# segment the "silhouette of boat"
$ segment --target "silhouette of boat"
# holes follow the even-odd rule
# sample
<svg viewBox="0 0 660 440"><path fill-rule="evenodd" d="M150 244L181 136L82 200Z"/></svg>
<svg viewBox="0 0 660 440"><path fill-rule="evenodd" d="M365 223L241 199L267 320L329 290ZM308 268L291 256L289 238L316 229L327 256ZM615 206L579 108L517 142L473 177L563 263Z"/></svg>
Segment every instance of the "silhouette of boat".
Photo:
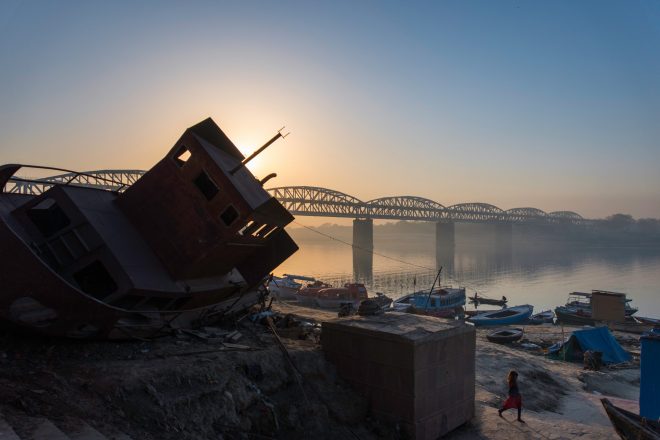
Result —
<svg viewBox="0 0 660 440"><path fill-rule="evenodd" d="M259 288L269 273L298 249L283 228L294 219L279 202L268 194L244 165L248 161L210 118L186 130L167 155L124 192L121 182L99 177L94 187L79 184L94 176L72 172L67 183L54 183L39 195L13 193L7 188L19 181L44 185L44 180L19 178L15 175L24 165L5 165L0 167L0 247L0 318L24 328L56 336L117 339L155 336L176 328L192 326L254 304L262 294ZM45 170L70 171L40 166Z"/></svg>
<svg viewBox="0 0 660 440"><path fill-rule="evenodd" d="M618 407L614 405L607 399L603 398L601 402L612 424L616 431L623 440L660 440L660 422L653 420L649 420L631 412Z"/></svg>

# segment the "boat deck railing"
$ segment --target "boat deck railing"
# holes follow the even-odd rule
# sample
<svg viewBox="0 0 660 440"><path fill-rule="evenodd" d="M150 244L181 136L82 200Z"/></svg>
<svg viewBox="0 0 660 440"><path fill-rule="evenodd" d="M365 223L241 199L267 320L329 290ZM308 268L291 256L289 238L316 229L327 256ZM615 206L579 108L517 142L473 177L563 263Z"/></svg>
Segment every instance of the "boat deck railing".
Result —
<svg viewBox="0 0 660 440"><path fill-rule="evenodd" d="M38 178L12 175L7 181L2 192L9 193L35 195L40 195L54 186L72 186L92 188L115 192L123 192L140 178L146 172L141 170L103 170L84 172L75 171L61 168L33 165L17 165L16 172L25 169L55 171L60 173L50 176Z"/></svg>

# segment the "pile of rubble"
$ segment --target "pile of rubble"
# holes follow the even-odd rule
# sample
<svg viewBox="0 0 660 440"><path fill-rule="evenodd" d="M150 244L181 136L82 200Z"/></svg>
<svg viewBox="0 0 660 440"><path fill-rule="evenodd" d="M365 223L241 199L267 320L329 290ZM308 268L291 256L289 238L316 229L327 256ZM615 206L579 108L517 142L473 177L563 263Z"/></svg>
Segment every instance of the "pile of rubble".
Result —
<svg viewBox="0 0 660 440"><path fill-rule="evenodd" d="M0 434L9 439L51 438L56 439L154 439L330 438L396 438L395 428L367 418L368 408L366 402L339 379L333 367L326 362L319 346L320 325L312 320L301 319L291 314L279 314L269 310L212 326L180 331L173 335L149 341L103 342L85 342L20 335L6 328L0 336Z"/></svg>

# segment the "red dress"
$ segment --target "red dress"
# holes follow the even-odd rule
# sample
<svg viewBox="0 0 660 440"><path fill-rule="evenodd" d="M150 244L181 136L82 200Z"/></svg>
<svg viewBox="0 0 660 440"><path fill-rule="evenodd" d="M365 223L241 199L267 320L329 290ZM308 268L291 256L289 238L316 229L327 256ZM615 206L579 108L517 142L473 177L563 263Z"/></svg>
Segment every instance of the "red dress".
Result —
<svg viewBox="0 0 660 440"><path fill-rule="evenodd" d="M516 383L509 387L509 396L504 403L502 410L505 410L514 408L518 408L518 409L522 407L522 398L519 392L518 387Z"/></svg>

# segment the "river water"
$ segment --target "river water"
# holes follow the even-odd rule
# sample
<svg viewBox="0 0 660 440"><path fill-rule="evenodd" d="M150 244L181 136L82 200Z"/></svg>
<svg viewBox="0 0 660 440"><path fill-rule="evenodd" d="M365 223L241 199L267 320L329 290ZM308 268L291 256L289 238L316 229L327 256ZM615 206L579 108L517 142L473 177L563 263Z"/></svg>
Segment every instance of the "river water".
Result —
<svg viewBox="0 0 660 440"><path fill-rule="evenodd" d="M353 249L344 243L323 237L311 239L291 233L301 249L274 271L277 276L285 273L311 276L338 286L355 280L365 283L370 293L381 292L395 298L418 289L430 288L438 269L442 265L442 285L465 286L470 297L476 291L481 295L498 298L504 295L509 299L509 305L532 304L536 312L553 308L566 302L568 293L574 291L588 292L594 289L625 292L639 310L638 315L660 318L660 248L558 245L551 243L529 243L519 240L504 246L499 242L463 243L458 239L453 255L436 255L434 236L413 235L391 235L384 237L374 236L374 251L372 268L355 268L353 262Z"/></svg>

